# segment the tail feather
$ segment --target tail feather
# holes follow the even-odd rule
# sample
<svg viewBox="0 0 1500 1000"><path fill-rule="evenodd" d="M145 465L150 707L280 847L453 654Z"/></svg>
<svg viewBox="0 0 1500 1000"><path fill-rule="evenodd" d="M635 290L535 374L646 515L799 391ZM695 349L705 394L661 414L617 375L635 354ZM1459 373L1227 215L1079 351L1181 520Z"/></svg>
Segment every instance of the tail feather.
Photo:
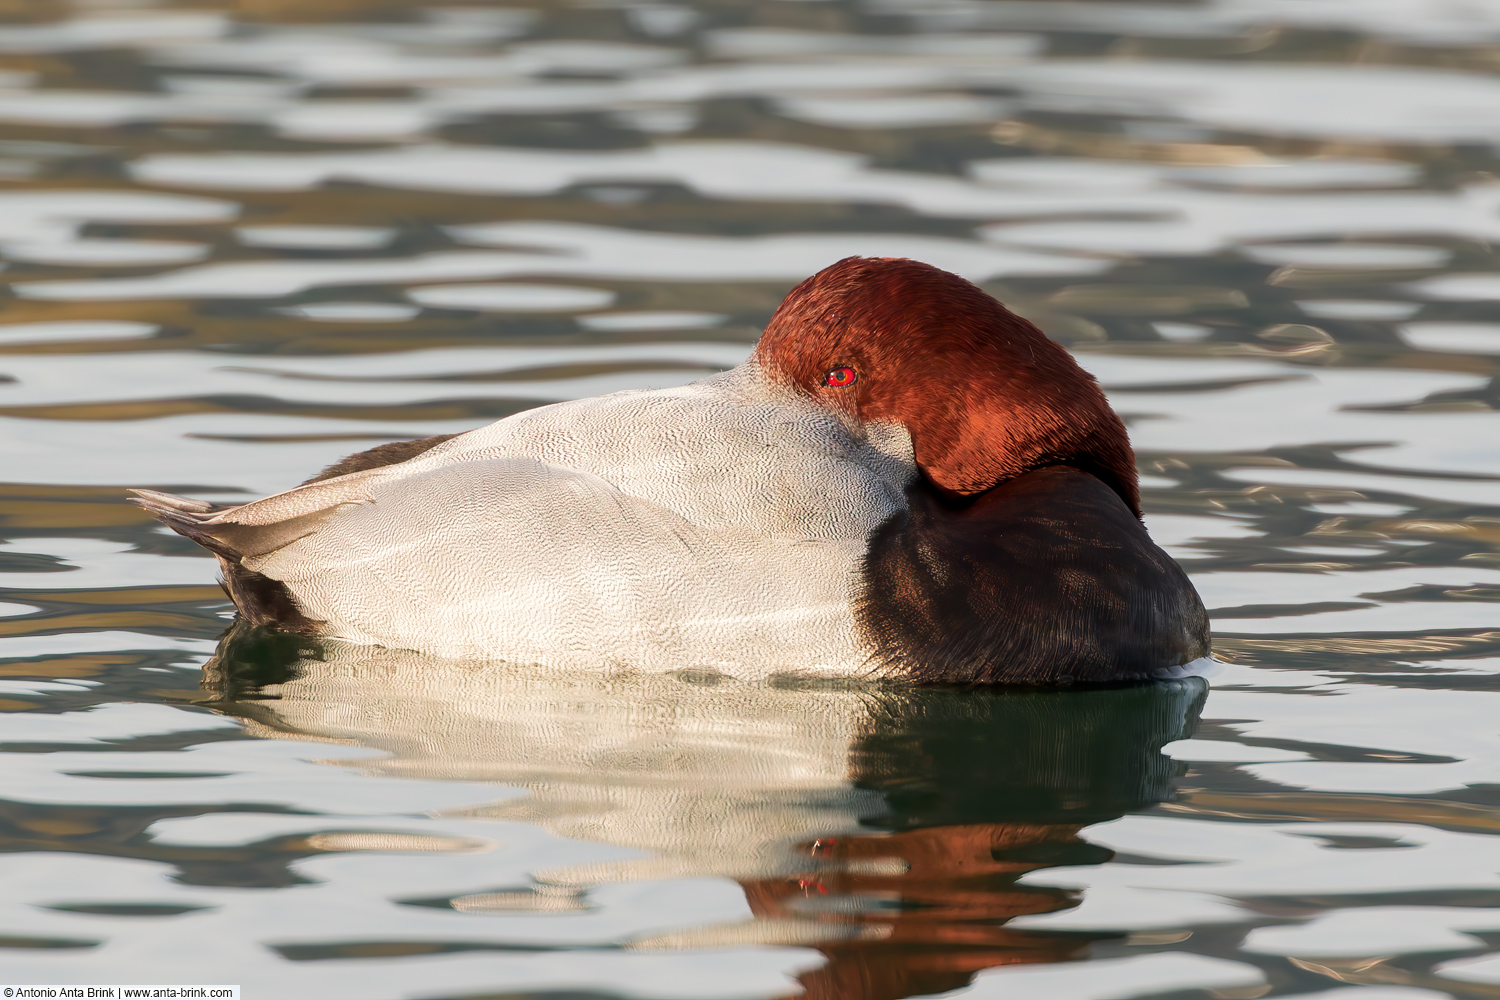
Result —
<svg viewBox="0 0 1500 1000"><path fill-rule="evenodd" d="M132 489L132 502L143 508L154 517L178 533L189 538L223 558L239 563L240 553L205 529L205 522L223 508L207 502L152 490Z"/></svg>
<svg viewBox="0 0 1500 1000"><path fill-rule="evenodd" d="M307 617L287 586L255 570L259 559L315 531L318 525L338 508L333 507L263 525L250 525L218 520L220 515L236 509L151 490L132 490L134 502L175 531L217 555L222 571L221 583L243 618L253 625L274 627L299 634L316 635L323 623Z"/></svg>
<svg viewBox="0 0 1500 1000"><path fill-rule="evenodd" d="M155 513L168 511L201 514L216 512L226 508L208 502L152 490L142 489L133 489L129 491L137 498L132 501Z"/></svg>

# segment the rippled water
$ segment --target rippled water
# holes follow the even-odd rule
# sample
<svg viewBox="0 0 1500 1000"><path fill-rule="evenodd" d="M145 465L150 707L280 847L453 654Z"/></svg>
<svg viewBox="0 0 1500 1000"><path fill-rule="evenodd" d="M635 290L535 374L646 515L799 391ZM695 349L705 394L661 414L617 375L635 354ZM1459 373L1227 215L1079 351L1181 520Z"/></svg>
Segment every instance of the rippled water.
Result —
<svg viewBox="0 0 1500 1000"><path fill-rule="evenodd" d="M931 994L1059 1000L1290 996L1379 1000L1500 996L1500 494L1500 3L1495 0L1206 0L1184 3L958 0L581 2L438 7L402 0L0 2L0 375L0 980L241 983L248 998L892 998ZM210 557L122 502L128 485L230 500L285 488L343 454L383 440L462 430L540 402L684 382L739 362L783 293L805 274L852 253L920 257L977 281L1076 351L1131 423L1152 534L1187 565L1212 612L1223 667L1212 679L1096 692L963 692L782 682L742 685L708 674L562 676L240 636L215 649L230 616Z"/></svg>

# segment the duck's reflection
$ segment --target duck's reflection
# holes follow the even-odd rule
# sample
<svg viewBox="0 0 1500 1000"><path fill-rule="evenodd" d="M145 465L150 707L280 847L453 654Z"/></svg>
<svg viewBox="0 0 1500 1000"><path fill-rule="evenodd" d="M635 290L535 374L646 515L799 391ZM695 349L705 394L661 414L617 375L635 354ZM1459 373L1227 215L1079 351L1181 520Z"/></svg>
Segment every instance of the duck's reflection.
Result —
<svg viewBox="0 0 1500 1000"><path fill-rule="evenodd" d="M640 849L643 859L535 872L535 887L499 890L481 885L449 902L456 910L493 913L581 908L590 886L610 881L707 875L734 877L742 885L755 919L732 925L687 928L622 943L633 949L779 943L815 946L828 962L800 980L807 996L844 999L904 997L959 988L984 967L1077 958L1087 938L1008 929L1008 919L1077 905L1070 893L1018 883L1020 875L1039 868L1104 862L1111 854L1080 839L1081 828L1166 799L1175 765L1158 748L1189 733L1205 692L1198 678L1122 688L1066 691L961 691L803 681L751 685L712 674L570 674L506 664L444 661L401 651L236 632L205 669L205 685L216 704L264 735L333 740L386 750L389 757L358 766L383 775L501 782L529 792L470 813L535 823L555 834Z"/></svg>

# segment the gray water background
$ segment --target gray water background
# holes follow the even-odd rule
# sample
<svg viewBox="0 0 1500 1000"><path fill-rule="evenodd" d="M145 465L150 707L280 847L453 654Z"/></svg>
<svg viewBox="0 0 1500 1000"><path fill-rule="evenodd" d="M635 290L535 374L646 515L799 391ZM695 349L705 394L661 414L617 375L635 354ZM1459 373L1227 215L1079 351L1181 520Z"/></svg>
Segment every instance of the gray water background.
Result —
<svg viewBox="0 0 1500 1000"><path fill-rule="evenodd" d="M1500 3L1495 0L1206 0L1178 3L987 0L755 0L432 5L395 0L5 1L0 22L0 602L0 980L241 983L246 997L885 998L935 994L1011 998L1500 997L1500 256ZM541 402L685 382L739 362L784 292L811 271L851 253L918 257L967 275L1071 348L1127 418L1140 459L1149 529L1189 570L1211 610L1222 669L1203 682L1084 694L925 692L784 682L749 687L707 674L558 676L249 644L208 662L230 617L209 557L122 502L127 485L233 500L286 488L342 454L385 440L463 430Z"/></svg>

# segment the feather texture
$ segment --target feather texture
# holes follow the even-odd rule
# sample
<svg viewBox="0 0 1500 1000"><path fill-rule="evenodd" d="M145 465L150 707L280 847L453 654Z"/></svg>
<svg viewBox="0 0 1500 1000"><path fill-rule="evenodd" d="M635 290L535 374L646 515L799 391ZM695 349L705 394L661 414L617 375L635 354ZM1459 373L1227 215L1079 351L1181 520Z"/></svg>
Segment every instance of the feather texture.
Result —
<svg viewBox="0 0 1500 1000"><path fill-rule="evenodd" d="M678 389L628 393L538 408L436 445L405 462L353 472L227 510L150 491L138 491L139 502L174 529L200 542L238 569L285 586L302 616L326 635L450 656L500 658L570 664L610 661L653 670L694 664L756 675L791 669L846 673L869 669L869 653L857 642L853 608L867 538L905 503L904 490L915 476L908 439L898 426L864 426L840 419L766 379L757 365Z"/></svg>

